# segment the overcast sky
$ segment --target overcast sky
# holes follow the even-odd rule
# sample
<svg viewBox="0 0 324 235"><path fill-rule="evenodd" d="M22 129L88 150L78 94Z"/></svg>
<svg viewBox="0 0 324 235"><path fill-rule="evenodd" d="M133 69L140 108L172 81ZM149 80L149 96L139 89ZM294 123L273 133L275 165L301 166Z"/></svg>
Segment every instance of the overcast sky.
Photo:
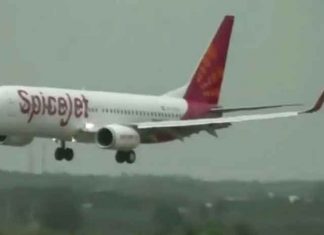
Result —
<svg viewBox="0 0 324 235"><path fill-rule="evenodd" d="M192 0L113 0L67 0L63 1L41 0L0 0L0 80L2 85L13 84L62 87L80 89L159 94L180 86L190 79L201 57L224 16L229 13L236 16L220 104L226 107L235 107L250 105L265 105L290 102L300 102L311 106L324 87L324 0L204 0L200 1ZM205 133L186 139L184 143L177 141L166 144L142 146L137 150L138 159L135 165L119 165L115 163L113 151L101 150L96 145L71 144L75 151L75 160L70 163L55 161L53 156L56 145L48 140L36 140L31 146L20 148L0 146L0 169L40 172L42 168L46 171L85 174L101 174L118 175L124 173L171 175L180 174L209 180L232 179L250 180L309 179L324 179L324 112L299 118L243 123L219 132L219 139L214 138Z"/></svg>

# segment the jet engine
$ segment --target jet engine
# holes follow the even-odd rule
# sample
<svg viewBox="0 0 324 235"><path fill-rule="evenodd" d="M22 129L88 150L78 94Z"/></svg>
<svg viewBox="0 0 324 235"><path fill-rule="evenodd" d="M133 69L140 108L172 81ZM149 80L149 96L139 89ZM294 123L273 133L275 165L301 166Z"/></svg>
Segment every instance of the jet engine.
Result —
<svg viewBox="0 0 324 235"><path fill-rule="evenodd" d="M10 136L0 135L0 145L15 146L24 146L31 143L33 139L33 137L27 136Z"/></svg>
<svg viewBox="0 0 324 235"><path fill-rule="evenodd" d="M140 143L140 136L138 132L134 129L130 127L114 124L110 125L108 125L98 130L98 131L95 136L95 140L97 144L98 144L100 148L109 149L121 150L126 151L131 150L137 147Z"/></svg>

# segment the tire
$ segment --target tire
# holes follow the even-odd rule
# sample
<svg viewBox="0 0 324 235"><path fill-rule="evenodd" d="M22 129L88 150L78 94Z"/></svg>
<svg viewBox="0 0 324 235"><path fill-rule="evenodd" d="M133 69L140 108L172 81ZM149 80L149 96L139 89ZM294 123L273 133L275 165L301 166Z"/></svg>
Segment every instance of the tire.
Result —
<svg viewBox="0 0 324 235"><path fill-rule="evenodd" d="M132 164L136 161L136 155L134 151L129 151L128 153L127 151L127 156L126 161L127 163Z"/></svg>
<svg viewBox="0 0 324 235"><path fill-rule="evenodd" d="M65 149L65 160L70 161L74 158L74 154L73 149L69 148Z"/></svg>
<svg viewBox="0 0 324 235"><path fill-rule="evenodd" d="M65 155L65 150L62 148L57 148L55 151L55 159L58 161L60 161L64 159Z"/></svg>
<svg viewBox="0 0 324 235"><path fill-rule="evenodd" d="M115 157L116 162L119 163L124 163L126 159L125 160L125 156L124 152L118 151L117 150Z"/></svg>

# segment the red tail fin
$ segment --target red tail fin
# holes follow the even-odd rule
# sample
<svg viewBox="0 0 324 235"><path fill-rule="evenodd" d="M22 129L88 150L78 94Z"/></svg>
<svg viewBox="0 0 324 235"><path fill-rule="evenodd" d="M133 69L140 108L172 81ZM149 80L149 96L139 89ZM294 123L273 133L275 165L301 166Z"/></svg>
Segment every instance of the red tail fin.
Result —
<svg viewBox="0 0 324 235"><path fill-rule="evenodd" d="M200 104L204 106L214 105L218 103L220 94L223 77L228 49L233 25L234 21L234 16L225 16L225 17L221 25L213 39L207 51L201 61L197 70L194 75L190 84L184 96L188 103L193 103Z"/></svg>

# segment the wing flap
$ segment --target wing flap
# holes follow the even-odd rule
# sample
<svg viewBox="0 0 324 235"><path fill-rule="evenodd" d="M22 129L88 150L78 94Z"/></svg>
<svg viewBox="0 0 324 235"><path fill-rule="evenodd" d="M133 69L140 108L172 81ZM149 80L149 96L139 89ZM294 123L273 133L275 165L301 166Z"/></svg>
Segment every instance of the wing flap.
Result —
<svg viewBox="0 0 324 235"><path fill-rule="evenodd" d="M302 104L280 104L282 105L278 105L260 106L247 107L233 108L228 108L216 107L211 109L210 112L221 113L237 112L240 111L251 111L258 110L271 109L276 108L289 107L302 106Z"/></svg>

